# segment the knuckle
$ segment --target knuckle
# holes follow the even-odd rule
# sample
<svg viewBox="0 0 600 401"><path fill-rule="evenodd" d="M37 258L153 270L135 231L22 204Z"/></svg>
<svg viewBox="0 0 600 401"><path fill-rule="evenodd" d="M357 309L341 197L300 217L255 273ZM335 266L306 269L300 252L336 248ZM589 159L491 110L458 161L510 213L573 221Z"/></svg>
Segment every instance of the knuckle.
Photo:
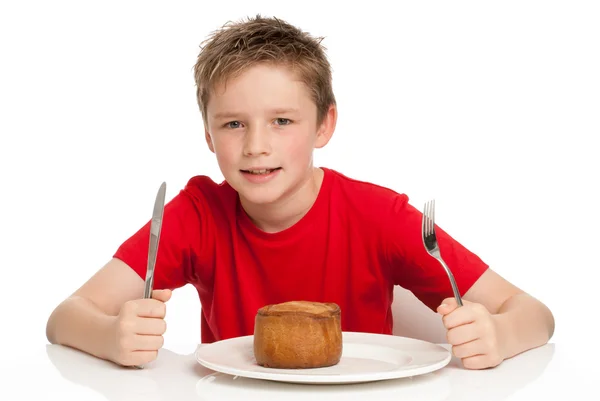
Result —
<svg viewBox="0 0 600 401"><path fill-rule="evenodd" d="M125 350L129 347L126 346L128 345L126 340L125 337L120 337L117 342L117 347L119 351L119 354L122 354L124 350Z"/></svg>
<svg viewBox="0 0 600 401"><path fill-rule="evenodd" d="M133 322L129 319L120 319L118 325L118 331L123 334L128 333L133 331Z"/></svg>
<svg viewBox="0 0 600 401"><path fill-rule="evenodd" d="M482 336L488 336L491 332L493 328L492 326L492 322L488 319L483 319L479 321L477 325L479 333Z"/></svg>
<svg viewBox="0 0 600 401"><path fill-rule="evenodd" d="M150 316L155 317L161 318L165 316L165 304L157 300L152 299L150 300L146 300L149 301L148 306L149 306Z"/></svg>
<svg viewBox="0 0 600 401"><path fill-rule="evenodd" d="M486 344L489 350L493 352L496 352L498 347L497 348L497 343L495 338L491 336L486 340Z"/></svg>
<svg viewBox="0 0 600 401"><path fill-rule="evenodd" d="M484 315L488 313L487 309L484 305L480 304L474 304L473 307L474 307L474 311L479 315Z"/></svg>
<svg viewBox="0 0 600 401"><path fill-rule="evenodd" d="M502 361L502 359L499 353L497 352L492 352L494 353L490 354L489 362L491 367L494 367L499 365Z"/></svg>
<svg viewBox="0 0 600 401"><path fill-rule="evenodd" d="M478 366L477 365L471 358L468 358L463 360L463 366L468 369L477 369Z"/></svg>
<svg viewBox="0 0 600 401"><path fill-rule="evenodd" d="M456 341L456 335L454 330L449 330L446 335L447 340L449 344L454 345L455 345Z"/></svg>
<svg viewBox="0 0 600 401"><path fill-rule="evenodd" d="M492 357L489 355L488 355L484 358L482 358L482 360L480 364L479 363L479 368L482 369L490 368L490 367L494 366Z"/></svg>
<svg viewBox="0 0 600 401"><path fill-rule="evenodd" d="M138 364L142 364L151 362L156 359L158 355L158 351L150 351L143 354L144 355L141 359L143 360L138 363Z"/></svg>
<svg viewBox="0 0 600 401"><path fill-rule="evenodd" d="M469 316L476 316L478 315L477 304L467 304L463 306L464 307L460 310L464 313Z"/></svg>
<svg viewBox="0 0 600 401"><path fill-rule="evenodd" d="M121 349L117 353L115 360L115 362L121 365L126 366L132 365L131 361L131 357L130 353L126 352L125 351Z"/></svg>
<svg viewBox="0 0 600 401"><path fill-rule="evenodd" d="M130 336L121 336L118 341L118 347L121 352L125 352L131 349L133 345L132 340Z"/></svg>
<svg viewBox="0 0 600 401"><path fill-rule="evenodd" d="M136 365L140 365L139 359L141 358L131 354L128 354L124 362L124 366L128 366L130 367Z"/></svg>
<svg viewBox="0 0 600 401"><path fill-rule="evenodd" d="M124 303L121 309L121 315L127 315L134 314L136 309L137 309L137 305L135 301L128 301Z"/></svg>
<svg viewBox="0 0 600 401"><path fill-rule="evenodd" d="M486 367L484 363L484 359L480 357L468 357L462 361L465 368L470 369L482 369Z"/></svg>

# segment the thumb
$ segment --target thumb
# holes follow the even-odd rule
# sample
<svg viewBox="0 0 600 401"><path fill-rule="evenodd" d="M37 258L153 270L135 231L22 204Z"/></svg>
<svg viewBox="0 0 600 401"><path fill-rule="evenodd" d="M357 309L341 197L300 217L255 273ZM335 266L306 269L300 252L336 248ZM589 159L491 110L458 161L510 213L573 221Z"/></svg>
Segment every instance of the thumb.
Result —
<svg viewBox="0 0 600 401"><path fill-rule="evenodd" d="M448 314L455 310L458 306L458 304L455 298L447 298L442 301L442 303L438 306L437 311L438 313L443 316Z"/></svg>
<svg viewBox="0 0 600 401"><path fill-rule="evenodd" d="M153 290L152 294L152 298L158 300L162 302L166 302L170 299L172 295L172 291L169 289L163 289L161 290Z"/></svg>

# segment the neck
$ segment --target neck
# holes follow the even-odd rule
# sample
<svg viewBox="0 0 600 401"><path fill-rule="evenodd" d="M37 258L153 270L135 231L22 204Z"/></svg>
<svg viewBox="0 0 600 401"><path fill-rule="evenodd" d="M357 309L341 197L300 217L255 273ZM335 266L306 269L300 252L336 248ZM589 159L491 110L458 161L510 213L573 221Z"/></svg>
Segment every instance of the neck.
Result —
<svg viewBox="0 0 600 401"><path fill-rule="evenodd" d="M314 203L318 195L323 179L324 172L319 168L312 168L311 174L290 193L273 203L264 205L251 204L242 198L240 199L242 206L249 217L257 227L266 232L271 233L282 231L296 224L310 209Z"/></svg>

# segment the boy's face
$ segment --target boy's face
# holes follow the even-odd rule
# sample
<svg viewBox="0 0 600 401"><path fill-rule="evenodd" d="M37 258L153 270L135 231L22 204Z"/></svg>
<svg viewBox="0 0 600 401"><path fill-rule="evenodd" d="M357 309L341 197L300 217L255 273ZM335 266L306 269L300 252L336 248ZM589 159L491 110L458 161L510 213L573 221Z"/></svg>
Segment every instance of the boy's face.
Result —
<svg viewBox="0 0 600 401"><path fill-rule="evenodd" d="M330 109L321 125L317 126L317 108L310 95L308 88L286 68L281 66L257 65L213 91L207 106L206 139L210 150L215 153L221 170L226 180L240 195L243 200L256 204L273 203L297 192L313 175L313 149L324 146L329 140L335 127L336 114L334 106Z"/></svg>

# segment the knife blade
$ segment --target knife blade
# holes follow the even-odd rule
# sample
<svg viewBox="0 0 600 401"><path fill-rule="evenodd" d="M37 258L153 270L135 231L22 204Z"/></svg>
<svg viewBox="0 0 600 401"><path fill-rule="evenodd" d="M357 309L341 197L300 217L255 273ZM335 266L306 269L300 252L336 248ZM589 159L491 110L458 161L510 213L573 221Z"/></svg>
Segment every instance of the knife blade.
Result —
<svg viewBox="0 0 600 401"><path fill-rule="evenodd" d="M156 261L159 242L162 225L164 207L166 190L166 184L164 181L160 187L157 194L154 205L152 217L150 225L150 233L147 266L147 270L145 280L145 285L143 297L145 299L151 298L152 294L154 277L154 272ZM143 365L135 365L132 367L139 369L143 369Z"/></svg>
<svg viewBox="0 0 600 401"><path fill-rule="evenodd" d="M154 205L150 228L149 250L148 253L147 269L145 281L144 298L151 298L152 294L154 277L154 272L156 261L159 242L162 224L165 199L166 189L166 184L164 181L160 187L157 194Z"/></svg>

